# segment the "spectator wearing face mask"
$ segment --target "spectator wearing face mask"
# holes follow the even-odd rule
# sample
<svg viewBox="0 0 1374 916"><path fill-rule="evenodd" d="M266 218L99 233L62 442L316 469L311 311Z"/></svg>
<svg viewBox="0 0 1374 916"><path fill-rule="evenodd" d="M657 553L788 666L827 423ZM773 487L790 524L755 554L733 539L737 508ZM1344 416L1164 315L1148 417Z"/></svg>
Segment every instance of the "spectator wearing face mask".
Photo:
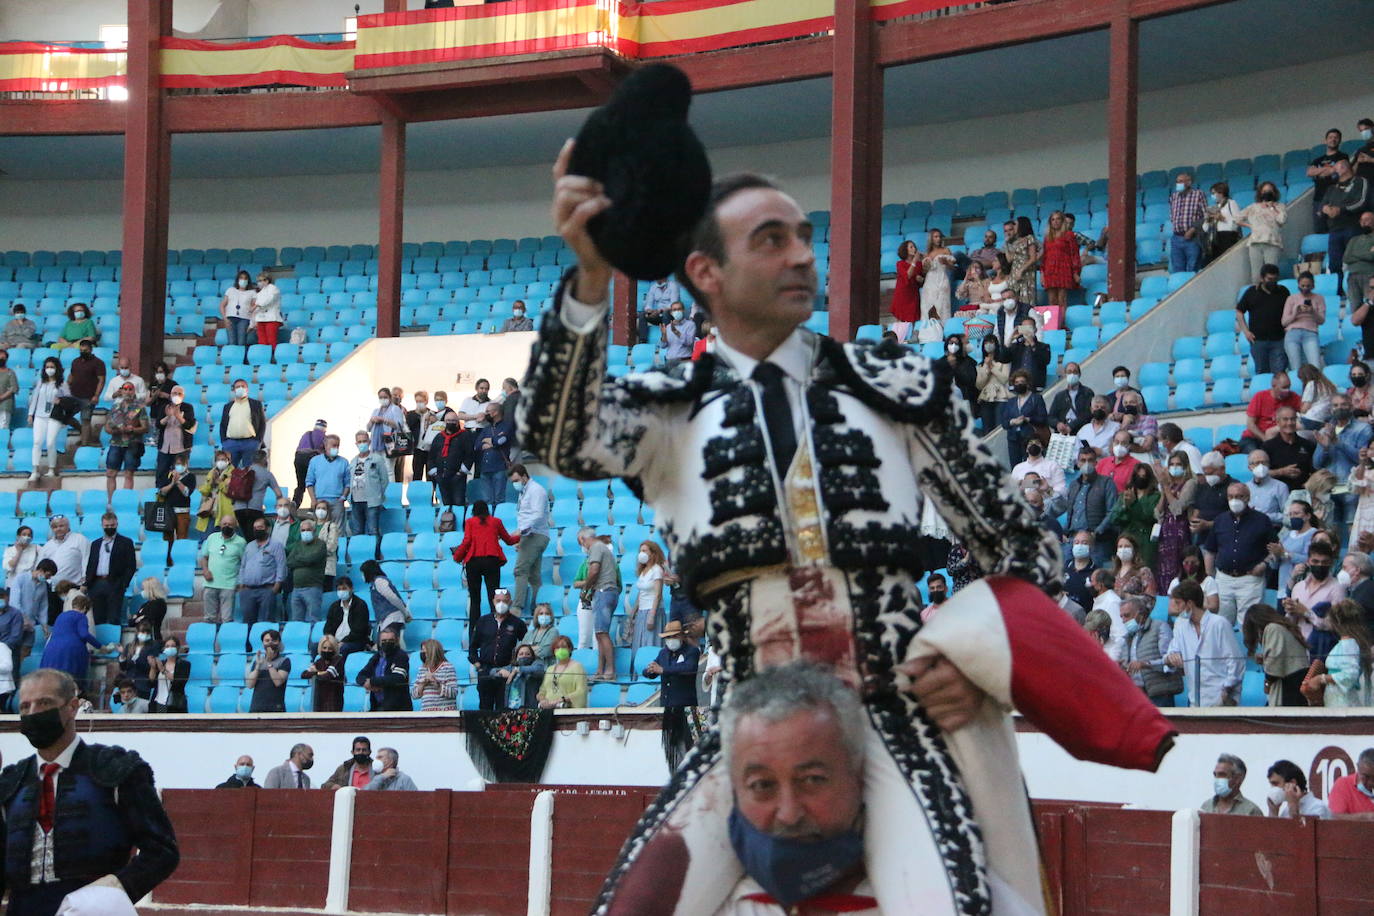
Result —
<svg viewBox="0 0 1374 916"><path fill-rule="evenodd" d="M1066 387L1057 393L1050 404L1049 413L1051 423L1057 432L1064 435L1076 435L1081 428L1091 420L1094 390L1081 383L1081 368L1077 362L1069 362L1064 365Z"/></svg>
<svg viewBox="0 0 1374 916"><path fill-rule="evenodd" d="M112 501L120 470L124 472L125 488L132 490L134 486L134 474L139 469L144 449L144 438L149 428L149 418L143 405L143 401L136 396L133 384L125 381L120 387L117 398L106 415L104 430L110 437L105 463L108 501Z"/></svg>
<svg viewBox="0 0 1374 916"><path fill-rule="evenodd" d="M1124 624L1125 640L1122 665L1133 681L1156 707L1170 708L1175 706L1175 696L1183 690L1182 672L1168 666L1165 661L1172 642L1172 629L1168 624L1154 620L1151 615L1154 605L1153 599L1134 596L1121 601L1120 611Z"/></svg>
<svg viewBox="0 0 1374 916"><path fill-rule="evenodd" d="M192 665L181 653L181 642L176 636L167 636L163 641L161 651L158 656L149 658L150 673L149 679L153 694L149 703L149 713L186 713L188 708L185 686L191 674Z"/></svg>
<svg viewBox="0 0 1374 916"><path fill-rule="evenodd" d="M239 269L234 284L226 289L219 307L220 314L228 334L229 345L247 346L249 325L251 320L254 300L258 291L252 286L252 278L248 271Z"/></svg>
<svg viewBox="0 0 1374 916"><path fill-rule="evenodd" d="M1079 474L1066 489L1063 500L1066 512L1066 523L1069 531L1088 531L1096 538L1101 538L1108 532L1110 515L1118 496L1118 492L1112 477L1097 473L1095 452L1087 446L1080 448L1078 459ZM1092 555L1099 563L1106 560L1108 552L1105 548L1100 548Z"/></svg>
<svg viewBox="0 0 1374 916"><path fill-rule="evenodd" d="M260 448L266 431L266 419L262 401L249 397L248 381L242 379L235 379L232 386L233 398L222 408L219 429L222 449L227 452L234 466L238 468L248 468Z"/></svg>
<svg viewBox="0 0 1374 916"><path fill-rule="evenodd" d="M431 477L435 483L441 505L449 507L467 505L467 487L476 459L476 432L465 427L455 411L449 410L445 418L443 429L431 443L429 459L431 466Z"/></svg>
<svg viewBox="0 0 1374 916"><path fill-rule="evenodd" d="M1120 427L1118 422L1110 417L1110 401L1106 396L1096 395L1091 398L1088 421L1077 430L1078 438L1083 447L1091 449L1097 458L1107 457L1111 452L1111 444Z"/></svg>
<svg viewBox="0 0 1374 916"><path fill-rule="evenodd" d="M168 556L170 560L171 544L176 540L184 539L188 536L190 525L190 493L197 488L195 476L189 472L184 458L179 458L173 465L165 483L157 488L160 499L173 511L173 526L165 532L164 539L168 545Z"/></svg>
<svg viewBox="0 0 1374 916"><path fill-rule="evenodd" d="M948 598L948 584L946 578L934 572L927 576L926 585L929 598L927 605L921 610L921 618L923 622L929 620L940 608Z"/></svg>
<svg viewBox="0 0 1374 916"><path fill-rule="evenodd" d="M1313 459L1313 467L1331 470L1338 481L1349 481L1357 466L1367 459L1361 453L1366 453L1374 433L1368 423L1355 417L1349 396L1339 392L1331 398L1331 420L1314 434L1317 444ZM1359 493L1351 491L1333 493L1334 524L1338 532L1344 537L1355 517Z"/></svg>
<svg viewBox="0 0 1374 916"><path fill-rule="evenodd" d="M1374 815L1374 747L1361 751L1356 764L1356 771L1336 780L1327 794L1331 811L1337 817L1368 819Z"/></svg>
<svg viewBox="0 0 1374 916"><path fill-rule="evenodd" d="M975 381L978 390L977 409L982 431L989 434L998 423L1001 405L1011 397L1008 386L1010 367L1003 355L998 340L989 333L979 344L983 358L977 367Z"/></svg>
<svg viewBox="0 0 1374 916"><path fill-rule="evenodd" d="M1165 466L1161 468L1160 497L1155 509L1155 517L1158 528L1155 568L1157 582L1168 582L1177 575L1182 554L1191 545L1192 537L1189 521L1198 482L1190 469L1187 455L1181 451L1170 455Z"/></svg>
<svg viewBox="0 0 1374 916"><path fill-rule="evenodd" d="M247 755L242 755L236 760L234 772L230 777L215 787L219 789L261 788L253 779L254 765L252 757Z"/></svg>
<svg viewBox="0 0 1374 916"><path fill-rule="evenodd" d="M532 619L533 625L528 631L521 644L531 646L538 661L547 664L553 661L553 644L558 634L551 605L545 601L534 606Z"/></svg>
<svg viewBox="0 0 1374 916"><path fill-rule="evenodd" d="M18 391L18 380L15 371L8 367L8 352L0 348L0 429L10 429L13 411Z"/></svg>
<svg viewBox="0 0 1374 916"><path fill-rule="evenodd" d="M533 320L527 316L526 305L523 300L516 300L513 304L511 317L506 319L502 324L499 330L500 333L534 331Z"/></svg>
<svg viewBox="0 0 1374 916"><path fill-rule="evenodd" d="M281 591L287 576L285 552L281 545L271 541L266 520L260 518L253 523L252 532L253 540L244 548L239 579L239 606L243 619L251 627L255 622L275 619L275 598Z"/></svg>
<svg viewBox="0 0 1374 916"><path fill-rule="evenodd" d="M633 653L644 647L660 645L656 635L664 620L664 582L667 566L666 556L656 542L646 540L639 545L636 566L636 602L628 608L627 623L630 638L626 641Z"/></svg>
<svg viewBox="0 0 1374 916"><path fill-rule="evenodd" d="M1096 467L1096 472L1112 480L1119 494L1123 494L1131 484L1134 471L1142 463L1131 455L1133 440L1129 431L1120 428L1112 438L1110 454L1100 459Z"/></svg>
<svg viewBox="0 0 1374 916"><path fill-rule="evenodd" d="M1014 482L1020 483L1027 474L1035 473L1047 484L1052 494L1057 497L1065 495L1068 487L1062 466L1044 456L1044 448L1038 440L1031 440L1026 447L1025 458L1013 467L1011 475Z"/></svg>
<svg viewBox="0 0 1374 916"><path fill-rule="evenodd" d="M1284 309L1280 320L1284 330L1284 349L1287 362L1290 367L1312 365L1319 368L1324 365L1318 333L1319 327L1324 324L1326 317L1326 303L1324 297L1314 292L1315 281L1311 272L1303 271L1298 278L1298 292L1289 296L1285 301Z"/></svg>
<svg viewBox="0 0 1374 916"><path fill-rule="evenodd" d="M1206 612L1203 606L1201 589L1194 582L1181 582L1170 595L1170 614L1176 616L1170 651L1165 660L1169 667L1183 672L1188 705L1194 707L1236 706L1245 667L1245 657L1235 637L1232 623L1221 615Z"/></svg>
<svg viewBox="0 0 1374 916"><path fill-rule="evenodd" d="M389 631L399 635L411 617L405 600L376 560L370 559L363 562L359 569L370 589L370 595L377 633Z"/></svg>
<svg viewBox="0 0 1374 916"><path fill-rule="evenodd" d="M299 540L300 523L297 519L297 510L292 500L280 496L275 506L270 520L269 535L272 541L279 544L287 550Z"/></svg>
<svg viewBox="0 0 1374 916"><path fill-rule="evenodd" d="M39 559L39 547L33 543L33 528L28 525L21 525L16 529L15 542L4 550L3 558L0 562L3 566L4 580L7 589L13 590L21 578L32 572Z"/></svg>
<svg viewBox="0 0 1374 916"><path fill-rule="evenodd" d="M198 555L205 584L202 595L204 620L210 623L223 623L232 620L243 556L247 545L245 540L238 535L236 520L232 513L223 513L219 519L219 529L211 533L202 543Z"/></svg>
<svg viewBox="0 0 1374 916"><path fill-rule="evenodd" d="M168 483L170 471L177 464L187 465L192 442L192 437L197 425L194 408L185 401L185 392L181 385L174 385L170 390L170 396L160 412L154 412L149 416L157 425L157 452L155 486L162 487Z"/></svg>
<svg viewBox="0 0 1374 916"><path fill-rule="evenodd" d="M1287 484L1270 473L1272 468L1270 459L1267 452L1257 448L1248 455L1248 465L1253 479L1249 486L1251 507L1269 517L1276 526L1282 524L1288 507L1290 490Z"/></svg>
<svg viewBox="0 0 1374 916"><path fill-rule="evenodd" d="M670 772L675 771L686 753L695 744L688 720L689 710L697 706L696 679L701 660L701 649L688 639L678 621L670 621L659 635L663 644L656 658L644 668L643 674L647 679L662 678L661 703L663 707L663 722L662 737L665 754Z"/></svg>
<svg viewBox="0 0 1374 916"><path fill-rule="evenodd" d="M1130 370L1123 366L1118 366L1113 369L1113 391L1109 396L1109 418L1121 424L1125 416L1126 394L1133 393L1140 396L1139 413L1148 415L1149 411L1141 392L1130 384Z"/></svg>
<svg viewBox="0 0 1374 916"><path fill-rule="evenodd" d="M1219 757L1214 768L1213 796L1201 805L1199 810L1205 813L1242 815L1243 816L1264 816L1260 808L1241 794L1241 788L1247 772L1244 762L1236 756L1223 753Z"/></svg>
<svg viewBox="0 0 1374 916"><path fill-rule="evenodd" d="M37 483L47 472L50 465L53 470L53 475L57 476L57 437L64 434L64 422L53 414L62 399L71 396L60 361L51 356L44 359L38 378L30 395L27 413L29 424L33 429L32 457L34 469L27 480L31 484Z"/></svg>
<svg viewBox="0 0 1374 916"><path fill-rule="evenodd" d="M1058 519L1064 512L1065 505L1062 497L1052 498L1048 484L1035 471L1025 475L1021 482L1023 496L1033 512L1037 524L1054 535L1057 541L1064 540L1064 530Z"/></svg>
<svg viewBox="0 0 1374 916"><path fill-rule="evenodd" d="M348 491L351 478L350 461L340 456L340 438L335 435L327 435L324 442L324 452L312 458L308 466L306 480L306 491L310 498L312 506L318 508L322 506L327 510L329 520L342 523L344 517L344 499Z"/></svg>
<svg viewBox="0 0 1374 916"><path fill-rule="evenodd" d="M1128 485L1121 491L1109 517L1109 526L1119 533L1117 555L1119 561L1147 570L1154 564L1156 545L1150 534L1156 523L1157 509L1161 495L1153 470L1149 464L1137 462L1128 479ZM1117 576L1119 586L1123 584L1125 578L1118 569ZM1126 537L1135 542L1131 545L1121 543ZM1131 589L1119 587L1118 591L1126 594Z"/></svg>
<svg viewBox="0 0 1374 916"><path fill-rule="evenodd" d="M70 305L67 310L68 319L52 346L58 350L80 346L81 341L89 340L94 345L99 339L99 332L94 321L91 317L89 306L85 303L78 302Z"/></svg>
<svg viewBox="0 0 1374 916"><path fill-rule="evenodd" d="M1021 459L1031 438L1037 436L1037 428L1048 424L1048 415L1042 396L1032 390L1030 373L1024 369L1015 369L1010 376L1012 397L1000 404L999 423L1007 432L1007 444L1009 463L1015 464Z"/></svg>
<svg viewBox="0 0 1374 916"><path fill-rule="evenodd" d="M348 491L351 503L351 533L380 536L380 522L386 488L392 482L390 462L379 452L372 448L372 442L366 432L359 430L355 435L356 456L350 464L350 480Z"/></svg>
<svg viewBox="0 0 1374 916"><path fill-rule="evenodd" d="M36 325L27 315L26 307L21 303L15 303L12 307L12 316L0 332L0 347L7 349L31 349L37 347L39 340L39 335Z"/></svg>
<svg viewBox="0 0 1374 916"><path fill-rule="evenodd" d="M316 658L302 673L301 678L313 682L312 701L312 710L316 712L341 712L343 708L344 688L344 656L340 651L340 642L334 635L325 634L319 641Z"/></svg>
<svg viewBox="0 0 1374 916"><path fill-rule="evenodd" d="M419 649L421 665L415 675L410 696L420 701L422 712L455 711L458 691L458 679L453 665L447 660L445 650L437 639L425 639Z"/></svg>
<svg viewBox="0 0 1374 916"><path fill-rule="evenodd" d="M1047 374L1047 369L1052 357L1049 345L1043 341L1037 339L1037 322L1032 318L1028 317L1018 322L1018 335L1007 348L1007 358L1012 368L1013 375L1017 370L1025 370L1029 375L1029 381L1032 388L1037 391L1044 388Z"/></svg>
<svg viewBox="0 0 1374 916"><path fill-rule="evenodd" d="M207 531L213 520L234 514L233 501L228 495L228 488L232 478L232 465L229 453L219 449L215 454L214 464L198 488L202 497L196 526L198 531ZM239 524L235 515L235 525Z"/></svg>
<svg viewBox="0 0 1374 916"><path fill-rule="evenodd" d="M1368 314L1369 303L1374 300L1374 259L1374 210L1367 210L1359 216L1359 232L1351 237L1346 246L1343 257L1344 266L1348 275L1346 288L1351 301L1352 323L1362 327L1369 322L1363 320L1357 321L1355 317L1365 318ZM1365 309L1364 316L1359 316L1360 307ZM1367 346L1366 353L1371 351Z"/></svg>
<svg viewBox="0 0 1374 916"><path fill-rule="evenodd" d="M316 534L316 520L307 519L300 522L298 539L286 547L286 563L291 579L291 588L288 619L292 621L305 621L313 623L322 619L322 598L328 550L325 544Z"/></svg>
<svg viewBox="0 0 1374 916"><path fill-rule="evenodd" d="M495 671L494 675L505 682L500 687L503 694L498 708L505 709L538 708L538 693L546 667L545 663L537 657L532 646L524 641L517 646L512 663Z"/></svg>
<svg viewBox="0 0 1374 916"><path fill-rule="evenodd" d="M1241 451L1246 452L1259 448L1264 441L1278 435L1275 424L1276 416L1281 408L1292 408L1295 415L1303 406L1303 399L1294 391L1287 372L1275 372L1267 390L1256 391L1245 411L1245 431L1241 438Z"/></svg>
<svg viewBox="0 0 1374 916"><path fill-rule="evenodd" d="M1310 503L1300 500L1293 500L1285 508L1285 517L1276 542L1269 545L1269 565L1278 569L1277 591L1280 598L1287 597L1295 566L1306 564L1309 547L1318 530L1313 524L1313 512Z"/></svg>
<svg viewBox="0 0 1374 916"><path fill-rule="evenodd" d="M380 388L377 393L378 405L372 411L366 425L366 431L369 438L370 450L385 457L389 442L396 431L402 429L406 423L403 408L394 402L392 391L387 388Z"/></svg>
<svg viewBox="0 0 1374 916"><path fill-rule="evenodd" d="M1249 341L1253 371L1257 374L1266 372L1277 373L1289 368L1284 349L1284 327L1282 322L1288 291L1279 284L1279 268L1270 260L1257 269L1257 283L1245 290L1237 304L1235 321L1236 331ZM1255 249L1252 235L1251 250Z"/></svg>
<svg viewBox="0 0 1374 916"><path fill-rule="evenodd" d="M1218 258L1238 242L1240 237L1239 224L1241 212L1239 207L1230 195L1229 183L1221 181L1211 185L1209 189L1210 200L1203 223L1204 230L1211 234L1211 244L1208 258L1214 260Z"/></svg>
<svg viewBox="0 0 1374 916"><path fill-rule="evenodd" d="M373 778L363 790L369 791L419 791L411 777L398 769L399 756L397 750L390 748L380 748L377 753L378 758L373 767L374 773Z"/></svg>
<svg viewBox="0 0 1374 916"><path fill-rule="evenodd" d="M409 659L406 653L400 649L398 632L384 628L378 636L376 652L357 674L355 681L369 694L371 711L413 711L413 703L409 694L410 686Z"/></svg>
<svg viewBox="0 0 1374 916"><path fill-rule="evenodd" d="M663 326L662 345L667 366L671 367L691 359L693 345L696 339L696 325L686 313L685 308L681 302L673 302L670 307L668 320Z"/></svg>
<svg viewBox="0 0 1374 916"><path fill-rule="evenodd" d="M342 659L355 652L363 651L369 642L371 625L368 606L365 601L354 592L352 580L346 576L338 576L334 583L336 601L332 603L326 615L324 633L337 639Z"/></svg>
<svg viewBox="0 0 1374 916"><path fill-rule="evenodd" d="M966 337L962 334L950 334L945 339L944 362L952 371L955 384L963 397L970 405L975 404L978 396L977 377L978 366L966 351Z"/></svg>
<svg viewBox="0 0 1374 916"><path fill-rule="evenodd" d="M324 543L326 550L325 572L323 586L326 593L333 590L337 572L338 550L340 540L345 536L343 523L331 519L331 506L322 500L311 511L316 523L316 538Z"/></svg>
<svg viewBox="0 0 1374 916"><path fill-rule="evenodd" d="M527 632L527 624L510 613L509 595L499 589L492 604L493 612L477 620L470 639L469 660L477 671L480 708L487 710L498 709L504 680L496 674L497 670L511 664L516 648Z"/></svg>
<svg viewBox="0 0 1374 916"><path fill-rule="evenodd" d="M362 789L370 783L373 776L371 743L368 738L360 736L354 739L351 746L351 755L338 766L322 786L326 790L333 791L346 786Z"/></svg>
<svg viewBox="0 0 1374 916"><path fill-rule="evenodd" d="M1337 640L1331 630L1328 609L1346 598L1346 589L1336 573L1335 553L1327 541L1315 539L1309 544L1305 575L1291 586L1288 598L1282 600L1282 609L1299 627L1314 659L1325 657Z"/></svg>
<svg viewBox="0 0 1374 916"><path fill-rule="evenodd" d="M1208 574L1215 576L1219 592L1218 613L1233 627L1249 607L1259 602L1263 593L1269 545L1274 540L1273 525L1269 518L1249 506L1249 488L1243 483L1232 481L1227 488L1228 510L1216 517L1202 544ZM1199 588L1198 605L1203 603Z"/></svg>
<svg viewBox="0 0 1374 916"><path fill-rule="evenodd" d="M250 322L256 329L258 343L275 348L278 342L278 335L284 320L281 293L270 276L264 273L259 275L256 289L250 309Z"/></svg>
<svg viewBox="0 0 1374 916"><path fill-rule="evenodd" d="M577 661L572 659L572 640L562 634L554 640L554 662L547 667L538 695L540 708L586 708L589 685L587 674L583 666Z"/></svg>
<svg viewBox="0 0 1374 916"><path fill-rule="evenodd" d="M1269 768L1267 775L1270 786L1267 801L1270 817L1296 818L1305 817L1331 819L1332 814L1328 806L1309 792L1306 777L1302 769L1289 760L1279 760Z"/></svg>

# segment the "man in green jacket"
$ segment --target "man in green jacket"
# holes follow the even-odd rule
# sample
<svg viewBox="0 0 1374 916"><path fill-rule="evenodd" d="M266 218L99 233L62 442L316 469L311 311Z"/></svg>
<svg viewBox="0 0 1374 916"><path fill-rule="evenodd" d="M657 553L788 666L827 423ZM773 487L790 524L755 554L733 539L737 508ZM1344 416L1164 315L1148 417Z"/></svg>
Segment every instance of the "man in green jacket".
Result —
<svg viewBox="0 0 1374 916"><path fill-rule="evenodd" d="M1344 266L1349 275L1349 281L1346 287L1347 294L1353 302L1358 303L1364 299L1371 298L1368 289L1369 282L1374 275L1374 209L1361 214L1359 221L1360 233L1350 238L1345 248L1343 258Z"/></svg>
<svg viewBox="0 0 1374 916"><path fill-rule="evenodd" d="M316 522L311 518L300 522L298 540L287 548L286 557L287 568L292 582L289 611L289 620L315 622L321 619L322 590L327 556L326 544L316 536Z"/></svg>

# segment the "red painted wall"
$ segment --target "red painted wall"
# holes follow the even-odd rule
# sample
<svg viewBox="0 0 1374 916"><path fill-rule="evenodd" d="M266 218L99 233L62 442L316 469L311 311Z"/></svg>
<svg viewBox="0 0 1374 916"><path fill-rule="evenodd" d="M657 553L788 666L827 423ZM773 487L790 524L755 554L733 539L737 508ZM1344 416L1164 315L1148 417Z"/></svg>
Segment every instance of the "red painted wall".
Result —
<svg viewBox="0 0 1374 916"><path fill-rule="evenodd" d="M531 807L539 790L555 790L552 912L557 916L586 913L632 827L655 794L640 787L544 786L491 786L487 792L359 793L355 818L351 908L359 912L520 915L526 912ZM327 792L166 790L163 800L176 828L182 851L182 866L155 893L156 902L320 908L326 893L333 796ZM1374 821L1301 821L1204 814L1201 831L1201 912L1207 916L1290 916L1349 916L1374 912L1374 882L1368 881L1368 850L1374 842ZM1093 803L1037 802L1034 807L1053 912L1069 916L1168 914L1170 812L1122 809Z"/></svg>

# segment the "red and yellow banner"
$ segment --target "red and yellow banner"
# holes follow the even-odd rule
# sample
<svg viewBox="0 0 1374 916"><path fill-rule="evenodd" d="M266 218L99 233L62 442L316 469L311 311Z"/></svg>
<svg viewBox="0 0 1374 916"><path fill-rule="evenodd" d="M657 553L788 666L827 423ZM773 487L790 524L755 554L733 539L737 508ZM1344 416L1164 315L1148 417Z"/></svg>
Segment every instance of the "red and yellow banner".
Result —
<svg viewBox="0 0 1374 916"><path fill-rule="evenodd" d="M687 54L804 36L833 29L834 0L665 0L651 3L628 2L621 4L616 50L625 57L644 58Z"/></svg>
<svg viewBox="0 0 1374 916"><path fill-rule="evenodd" d="M123 50L77 49L63 46L29 42L0 42L0 92L61 92L126 85L127 57Z"/></svg>
<svg viewBox="0 0 1374 916"><path fill-rule="evenodd" d="M458 60L488 58L607 45L613 39L614 0L511 0L502 3L387 14L375 14L359 17L355 69L371 69Z"/></svg>
<svg viewBox="0 0 1374 916"><path fill-rule="evenodd" d="M177 38L163 38L161 51L162 85L166 88L228 88L277 84L343 87L347 85L346 72L353 68L354 42L313 43L290 36L277 36L259 41L229 44Z"/></svg>
<svg viewBox="0 0 1374 916"><path fill-rule="evenodd" d="M905 16L914 15L942 9L957 9L962 6L973 5L968 3L960 4L951 2L951 0L870 0L870 8L871 18L876 21L885 21Z"/></svg>

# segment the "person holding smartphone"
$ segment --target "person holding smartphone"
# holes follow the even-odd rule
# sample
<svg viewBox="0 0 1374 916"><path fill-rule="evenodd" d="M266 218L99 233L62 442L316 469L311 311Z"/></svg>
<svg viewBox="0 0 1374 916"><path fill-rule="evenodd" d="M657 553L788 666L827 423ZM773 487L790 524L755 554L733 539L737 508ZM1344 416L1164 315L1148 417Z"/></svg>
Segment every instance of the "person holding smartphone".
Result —
<svg viewBox="0 0 1374 916"><path fill-rule="evenodd" d="M1298 278L1299 292L1289 296L1284 305L1281 321L1284 332L1284 348L1289 368L1295 371L1303 365L1311 365L1320 368L1324 365L1317 330L1326 320L1326 304L1323 296L1314 293L1314 276L1306 270Z"/></svg>

